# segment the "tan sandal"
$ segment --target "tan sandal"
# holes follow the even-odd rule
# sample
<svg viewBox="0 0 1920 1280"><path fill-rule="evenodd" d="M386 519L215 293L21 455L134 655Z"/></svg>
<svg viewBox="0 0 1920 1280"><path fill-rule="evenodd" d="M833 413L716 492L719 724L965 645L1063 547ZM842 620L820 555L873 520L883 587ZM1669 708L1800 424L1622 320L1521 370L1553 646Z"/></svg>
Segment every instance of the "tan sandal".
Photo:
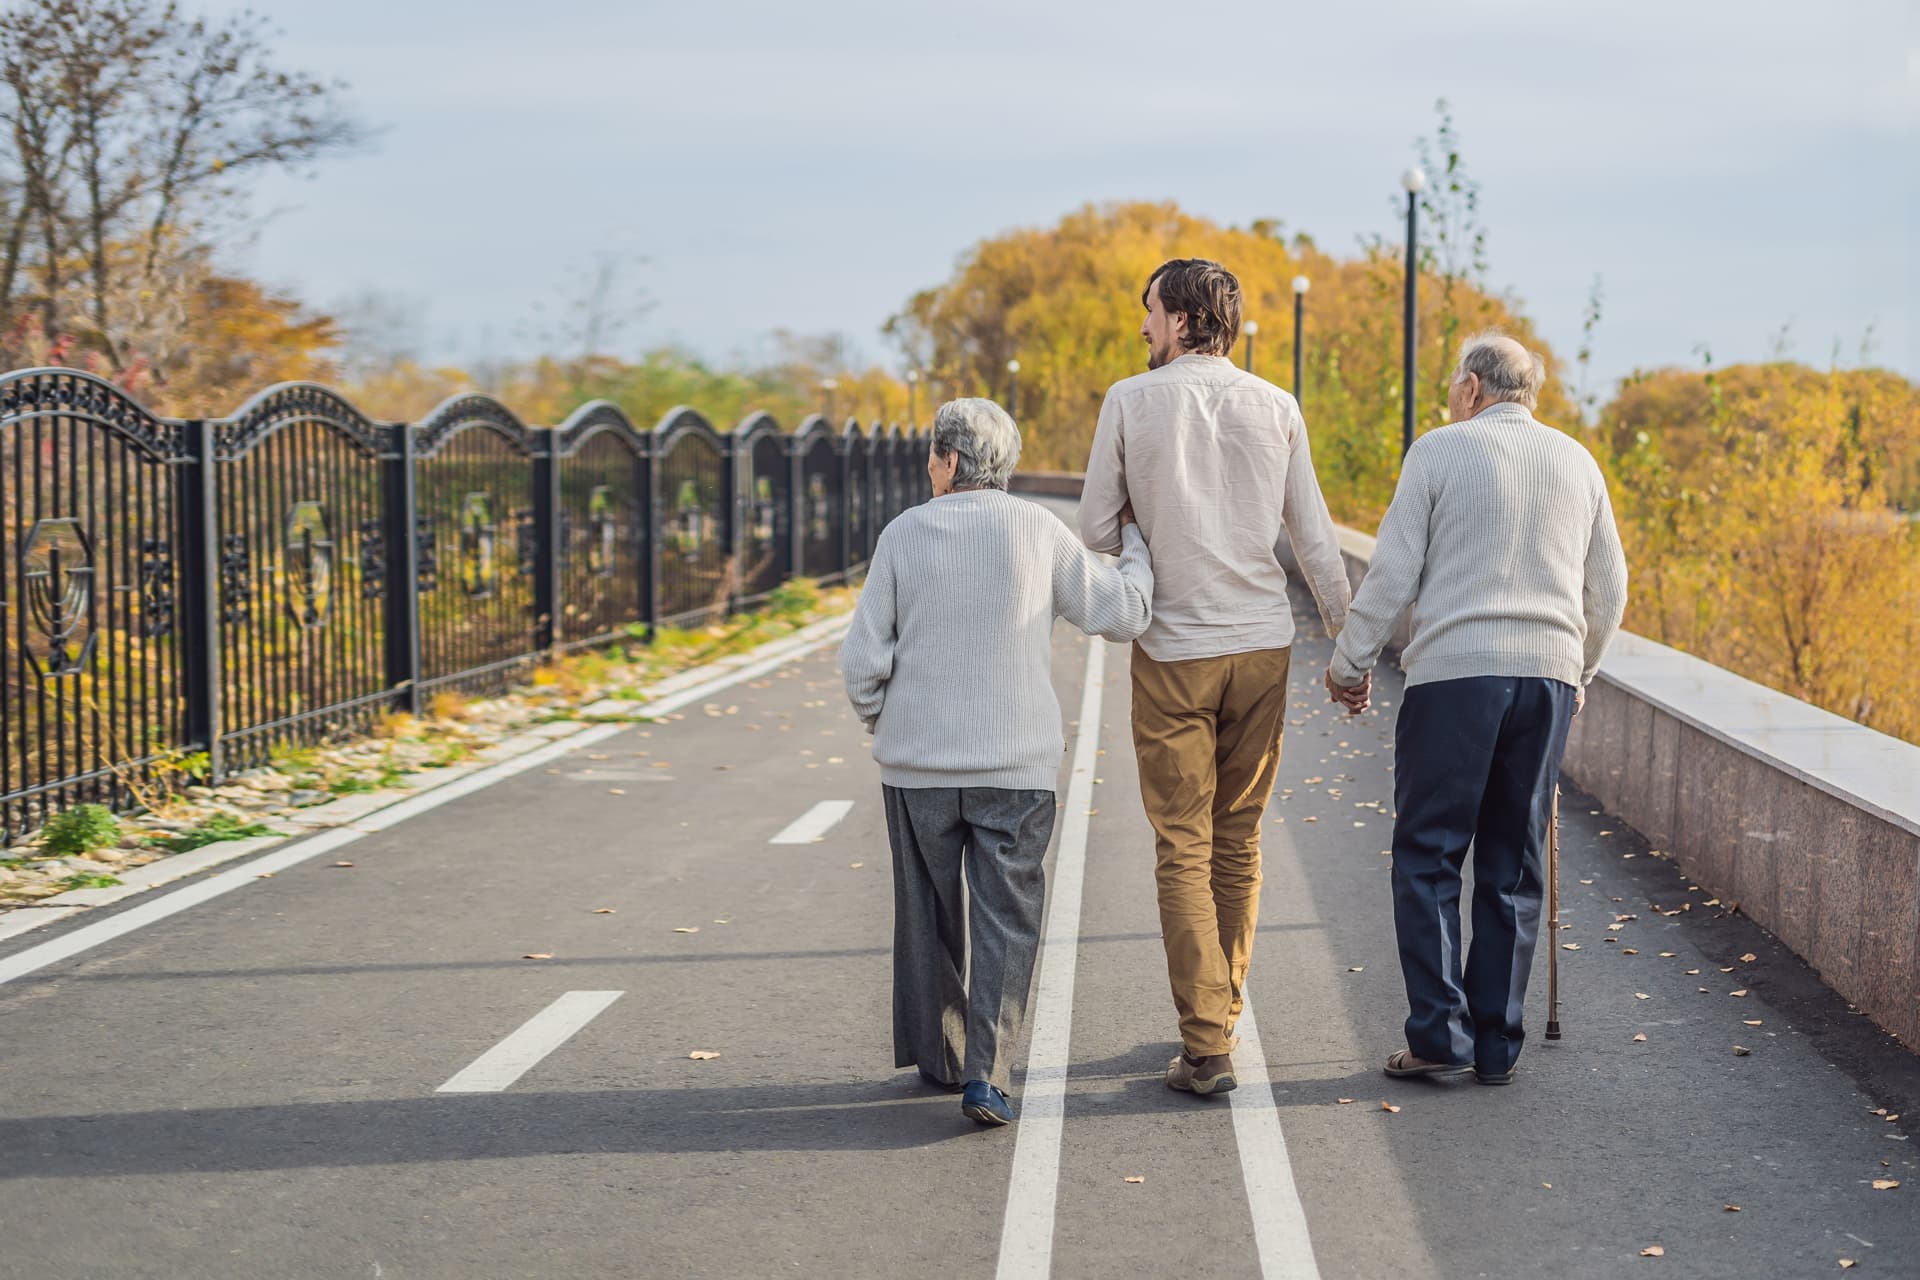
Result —
<svg viewBox="0 0 1920 1280"><path fill-rule="evenodd" d="M1385 1064L1384 1071L1387 1076L1394 1078L1424 1077L1438 1079L1455 1078L1467 1075L1475 1069L1471 1063L1454 1064L1430 1062L1414 1055L1410 1050L1402 1049L1391 1055Z"/></svg>

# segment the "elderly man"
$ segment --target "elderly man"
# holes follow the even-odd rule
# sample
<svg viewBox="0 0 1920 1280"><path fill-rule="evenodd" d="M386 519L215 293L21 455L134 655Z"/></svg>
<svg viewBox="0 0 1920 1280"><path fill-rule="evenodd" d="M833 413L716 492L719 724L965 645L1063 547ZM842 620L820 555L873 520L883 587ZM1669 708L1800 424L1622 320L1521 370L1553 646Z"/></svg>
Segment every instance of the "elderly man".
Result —
<svg viewBox="0 0 1920 1280"><path fill-rule="evenodd" d="M1401 613L1413 605L1413 635L1401 659L1406 679L1396 729L1396 810L1392 874L1396 930L1410 1013L1405 1025L1406 1047L1387 1059L1388 1076L1458 1077L1472 1071L1483 1085L1509 1084L1524 1037L1522 1015L1541 911L1543 855L1553 791L1570 723L1619 624L1626 602L1626 568L1605 483L1593 458L1576 440L1532 418L1545 373L1540 359L1510 338L1490 331L1466 341L1448 396L1452 424L1423 436L1408 453L1366 577L1355 595L1326 677L1329 689L1352 710L1364 709L1368 676ZM1473 941L1462 970L1459 911L1463 864L1471 845L1474 861Z"/></svg>
<svg viewBox="0 0 1920 1280"><path fill-rule="evenodd" d="M1054 514L1005 492L1022 447L1014 421L990 400L964 399L942 405L935 415L928 464L934 499L889 523L879 540L840 659L848 697L874 737L873 755L880 768L895 875L894 1032L896 1067L914 1066L935 1087L963 1089L962 1112L981 1125L1004 1125L1014 1118L1007 1096L1011 1052L1028 1000L1045 890L1042 864L1054 825L1056 780L1065 750L1061 713L1050 679L1052 622L1061 616L1083 631L1122 641L1137 637L1150 621L1153 577L1141 533L1127 515L1118 567L1086 552Z"/></svg>
<svg viewBox="0 0 1920 1280"><path fill-rule="evenodd" d="M1306 428L1294 397L1234 365L1229 357L1241 322L1240 282L1218 262L1183 258L1155 270L1142 296L1149 371L1116 384L1108 391L1096 428L1079 511L1081 538L1095 551L1118 550L1129 499L1151 550L1155 576L1152 624L1138 642L1131 663L1133 736L1145 809L1157 836L1156 878L1164 946L1183 1047L1164 1077L1169 1088L1203 1094L1224 1093L1236 1085L1231 1059L1256 927L1260 882L1260 824L1278 769L1294 624L1277 546L1285 529L1330 634L1340 632L1351 591L1312 464Z"/></svg>

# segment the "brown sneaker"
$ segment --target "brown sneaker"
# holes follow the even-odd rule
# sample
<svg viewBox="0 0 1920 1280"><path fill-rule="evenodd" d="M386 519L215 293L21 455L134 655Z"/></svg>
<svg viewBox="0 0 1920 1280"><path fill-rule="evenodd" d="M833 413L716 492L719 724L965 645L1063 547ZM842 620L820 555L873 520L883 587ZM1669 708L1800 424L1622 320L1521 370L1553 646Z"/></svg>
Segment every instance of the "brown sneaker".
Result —
<svg viewBox="0 0 1920 1280"><path fill-rule="evenodd" d="M1195 1059L1183 1052L1170 1061L1166 1076L1166 1083L1169 1088L1201 1095L1231 1092L1237 1085L1230 1057L1226 1054L1213 1055Z"/></svg>

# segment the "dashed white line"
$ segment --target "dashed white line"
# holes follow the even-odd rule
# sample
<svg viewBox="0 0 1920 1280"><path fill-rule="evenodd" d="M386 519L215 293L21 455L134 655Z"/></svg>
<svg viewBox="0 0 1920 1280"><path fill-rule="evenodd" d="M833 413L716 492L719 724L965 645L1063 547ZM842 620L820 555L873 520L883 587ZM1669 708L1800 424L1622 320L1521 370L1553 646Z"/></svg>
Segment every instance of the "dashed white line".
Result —
<svg viewBox="0 0 1920 1280"><path fill-rule="evenodd" d="M478 1093L503 1091L580 1030L625 993L621 991L572 991L564 994L440 1087L440 1093Z"/></svg>
<svg viewBox="0 0 1920 1280"><path fill-rule="evenodd" d="M997 1270L997 1280L1044 1280L1050 1273L1061 1150L1084 869L1098 740L1106 642L1096 638L1090 642L1079 723L1039 963L1040 970L1030 1048Z"/></svg>
<svg viewBox="0 0 1920 1280"><path fill-rule="evenodd" d="M1264 1280L1320 1280L1318 1271L1271 1084L1250 992L1244 992L1243 1010L1236 1027L1241 1042L1232 1055L1238 1087L1228 1095L1246 1194L1253 1219L1256 1248Z"/></svg>
<svg viewBox="0 0 1920 1280"><path fill-rule="evenodd" d="M769 843L779 845L800 845L818 842L851 811L854 802L845 800L831 800L818 803L772 838Z"/></svg>

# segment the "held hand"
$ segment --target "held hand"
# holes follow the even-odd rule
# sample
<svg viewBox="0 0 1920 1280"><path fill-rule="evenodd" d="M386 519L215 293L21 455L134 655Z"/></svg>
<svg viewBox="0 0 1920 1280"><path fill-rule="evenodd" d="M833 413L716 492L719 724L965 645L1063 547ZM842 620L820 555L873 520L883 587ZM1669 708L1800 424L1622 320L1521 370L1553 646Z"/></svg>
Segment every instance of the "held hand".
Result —
<svg viewBox="0 0 1920 1280"><path fill-rule="evenodd" d="M1138 523L1129 498L1121 508L1118 517L1121 528Z"/></svg>
<svg viewBox="0 0 1920 1280"><path fill-rule="evenodd" d="M1332 702L1346 708L1350 715L1358 715L1370 707L1371 672L1367 674L1357 686L1343 686L1336 682L1330 667L1325 674L1324 681Z"/></svg>
<svg viewBox="0 0 1920 1280"><path fill-rule="evenodd" d="M1586 699L1586 691L1584 687L1576 688L1576 696L1572 715L1577 716L1584 707Z"/></svg>

